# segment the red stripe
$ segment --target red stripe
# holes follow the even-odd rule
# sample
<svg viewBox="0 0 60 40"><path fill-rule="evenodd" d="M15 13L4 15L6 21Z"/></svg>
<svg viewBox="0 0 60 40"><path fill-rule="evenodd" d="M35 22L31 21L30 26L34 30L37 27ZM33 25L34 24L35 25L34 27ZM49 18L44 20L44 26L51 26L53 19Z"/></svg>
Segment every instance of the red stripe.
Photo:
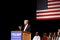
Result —
<svg viewBox="0 0 60 40"><path fill-rule="evenodd" d="M39 16L52 16L57 15L55 16L59 15L60 15L60 14L47 14L45 15L36 15Z"/></svg>
<svg viewBox="0 0 60 40"><path fill-rule="evenodd" d="M38 18L40 19L36 18L38 20L60 20L59 18L46 18L42 19L44 18Z"/></svg>
<svg viewBox="0 0 60 40"><path fill-rule="evenodd" d="M49 9L60 8L60 6L56 7L47 8Z"/></svg>
<svg viewBox="0 0 60 40"><path fill-rule="evenodd" d="M41 15L44 16L60 16L60 15L56 14L58 15L52 14L49 14L45 15ZM40 14L39 16L41 16ZM37 16L38 16L38 15L37 14Z"/></svg>
<svg viewBox="0 0 60 40"><path fill-rule="evenodd" d="M43 12L42 16L50 16L54 15L52 16L56 15L60 15L60 14L47 14L49 13L45 14ZM40 15L35 14L38 16Z"/></svg>
<svg viewBox="0 0 60 40"><path fill-rule="evenodd" d="M60 1L60 0L48 0L48 2Z"/></svg>

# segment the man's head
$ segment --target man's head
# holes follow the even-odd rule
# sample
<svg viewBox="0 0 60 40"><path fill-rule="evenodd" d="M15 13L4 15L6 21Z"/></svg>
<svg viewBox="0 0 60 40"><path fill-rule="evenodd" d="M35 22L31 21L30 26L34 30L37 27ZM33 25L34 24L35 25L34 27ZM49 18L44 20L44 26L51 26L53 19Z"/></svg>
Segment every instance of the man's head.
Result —
<svg viewBox="0 0 60 40"><path fill-rule="evenodd" d="M56 32L54 32L52 36L55 37L56 37Z"/></svg>
<svg viewBox="0 0 60 40"><path fill-rule="evenodd" d="M52 32L51 33L50 31L49 36L52 37Z"/></svg>
<svg viewBox="0 0 60 40"><path fill-rule="evenodd" d="M52 35L52 32L50 32L49 35Z"/></svg>
<svg viewBox="0 0 60 40"><path fill-rule="evenodd" d="M56 32L54 32L53 35L56 35Z"/></svg>
<svg viewBox="0 0 60 40"><path fill-rule="evenodd" d="M43 37L46 37L47 35L47 33L45 33L44 32Z"/></svg>
<svg viewBox="0 0 60 40"><path fill-rule="evenodd" d="M60 29L58 29L58 32L60 32Z"/></svg>
<svg viewBox="0 0 60 40"><path fill-rule="evenodd" d="M30 20L24 20L24 25L27 25L29 21Z"/></svg>
<svg viewBox="0 0 60 40"><path fill-rule="evenodd" d="M39 33L37 31L35 35L38 36Z"/></svg>

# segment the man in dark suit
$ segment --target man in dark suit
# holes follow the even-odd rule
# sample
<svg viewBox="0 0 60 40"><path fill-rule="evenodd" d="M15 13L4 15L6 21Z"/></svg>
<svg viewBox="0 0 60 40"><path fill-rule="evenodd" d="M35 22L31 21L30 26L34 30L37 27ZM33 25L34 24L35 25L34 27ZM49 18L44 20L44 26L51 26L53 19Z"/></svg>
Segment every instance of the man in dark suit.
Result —
<svg viewBox="0 0 60 40"><path fill-rule="evenodd" d="M30 32L31 30L31 28L29 24L29 20L24 20L24 26L23 31L27 31ZM19 26L20 31L21 29L21 27Z"/></svg>

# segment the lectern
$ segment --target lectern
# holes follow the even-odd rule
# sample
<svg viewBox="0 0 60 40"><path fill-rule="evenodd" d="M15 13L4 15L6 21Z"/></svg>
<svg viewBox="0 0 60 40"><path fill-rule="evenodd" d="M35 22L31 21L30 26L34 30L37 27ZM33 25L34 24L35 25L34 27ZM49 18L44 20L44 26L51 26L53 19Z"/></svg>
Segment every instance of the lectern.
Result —
<svg viewBox="0 0 60 40"><path fill-rule="evenodd" d="M31 40L31 33L30 32L18 31L11 31L11 40Z"/></svg>

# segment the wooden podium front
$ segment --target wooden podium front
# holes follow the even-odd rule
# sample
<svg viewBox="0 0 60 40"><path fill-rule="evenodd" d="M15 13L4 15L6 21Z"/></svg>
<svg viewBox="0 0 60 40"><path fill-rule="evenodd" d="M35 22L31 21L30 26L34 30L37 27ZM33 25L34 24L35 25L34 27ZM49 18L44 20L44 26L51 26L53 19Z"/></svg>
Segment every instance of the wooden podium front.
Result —
<svg viewBox="0 0 60 40"><path fill-rule="evenodd" d="M31 33L29 32L17 31L10 31L14 33L15 33L14 36L15 34L21 36L20 37L20 39L19 38L18 36L17 38L15 37L15 39L12 39L10 40L14 40L18 39L16 40L31 40ZM18 33L20 32L20 34L17 34ZM14 37L13 36L13 38L14 38Z"/></svg>
<svg viewBox="0 0 60 40"><path fill-rule="evenodd" d="M29 32L22 32L22 40L31 40L31 33Z"/></svg>

